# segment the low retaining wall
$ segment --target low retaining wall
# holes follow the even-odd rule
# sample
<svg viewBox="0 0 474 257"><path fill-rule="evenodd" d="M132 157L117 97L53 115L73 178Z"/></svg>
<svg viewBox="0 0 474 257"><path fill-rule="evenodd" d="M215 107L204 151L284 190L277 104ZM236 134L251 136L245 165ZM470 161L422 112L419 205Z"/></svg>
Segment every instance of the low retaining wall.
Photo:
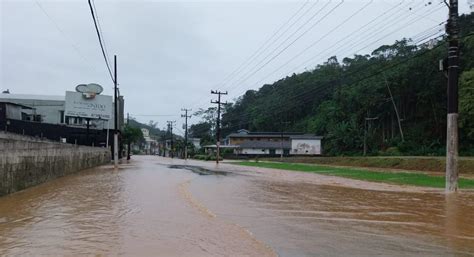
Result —
<svg viewBox="0 0 474 257"><path fill-rule="evenodd" d="M81 146L42 140L33 138L4 133L0 133L0 196L12 193L63 176L85 169L105 164L110 162L110 151L104 148Z"/></svg>

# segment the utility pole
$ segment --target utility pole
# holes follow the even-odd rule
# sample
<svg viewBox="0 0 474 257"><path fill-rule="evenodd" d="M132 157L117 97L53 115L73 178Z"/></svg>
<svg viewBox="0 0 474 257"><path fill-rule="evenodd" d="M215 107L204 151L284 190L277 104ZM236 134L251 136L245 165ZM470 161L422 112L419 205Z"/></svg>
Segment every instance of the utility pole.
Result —
<svg viewBox="0 0 474 257"><path fill-rule="evenodd" d="M130 160L131 146L130 138L128 138L127 147L127 160ZM127 113L127 127L130 128L129 125L130 127L129 120L129 113Z"/></svg>
<svg viewBox="0 0 474 257"><path fill-rule="evenodd" d="M185 118L185 151L184 158L186 161L188 154L188 122L188 118L191 118L191 115L188 116L188 111L192 111L192 109L188 109L184 108L182 109L180 109L186 113L180 116Z"/></svg>
<svg viewBox="0 0 474 257"><path fill-rule="evenodd" d="M217 94L218 96L218 100L216 101L211 100L211 103L217 104L218 106L217 112L216 127L216 164L220 163L219 162L220 152L220 117L221 105L226 104L221 102L221 95L226 95L228 94L227 90L226 92L211 90L211 94Z"/></svg>
<svg viewBox="0 0 474 257"><path fill-rule="evenodd" d="M398 110L395 103L392 93L390 88L386 77L383 73L385 82L386 85L391 99L394 109L397 119L400 133L402 141L403 143L404 141L404 136L401 124L401 121Z"/></svg>
<svg viewBox="0 0 474 257"><path fill-rule="evenodd" d="M378 119L378 117L365 117L364 126L364 143L363 156L366 156L367 150L367 133L368 127L367 123L370 121Z"/></svg>
<svg viewBox="0 0 474 257"><path fill-rule="evenodd" d="M170 154L171 158L174 158L173 141L173 127L174 125L173 124L177 121L167 121L171 136L170 141Z"/></svg>
<svg viewBox="0 0 474 257"><path fill-rule="evenodd" d="M118 158L119 154L118 153L119 149L118 140L118 106L117 99L118 101L117 92L117 57L118 56L114 55L114 167L117 168L118 166Z"/></svg>
<svg viewBox="0 0 474 257"><path fill-rule="evenodd" d="M162 156L165 157L166 157L167 141L167 137L169 133L169 124L167 124L166 131L166 133L162 136L163 144L163 151L162 149L163 153ZM165 130L164 128L163 130Z"/></svg>
<svg viewBox="0 0 474 257"><path fill-rule="evenodd" d="M281 147L280 160L282 161L284 156L283 139L283 124L286 125L290 123L289 121L285 121L285 122L280 121L280 149Z"/></svg>
<svg viewBox="0 0 474 257"><path fill-rule="evenodd" d="M458 12L458 0L450 0L448 5L445 1L449 9L449 16L446 27L446 31L448 35L448 78L447 99L448 97L447 130L446 173L446 192L456 192L458 189L458 90L459 68L459 35Z"/></svg>

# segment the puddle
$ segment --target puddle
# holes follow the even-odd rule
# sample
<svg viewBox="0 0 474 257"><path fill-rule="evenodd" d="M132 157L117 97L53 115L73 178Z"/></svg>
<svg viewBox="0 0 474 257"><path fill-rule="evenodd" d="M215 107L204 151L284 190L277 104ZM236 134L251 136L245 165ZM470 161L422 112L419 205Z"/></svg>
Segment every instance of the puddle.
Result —
<svg viewBox="0 0 474 257"><path fill-rule="evenodd" d="M226 175L230 174L230 172L214 170L207 169L202 167L189 165L169 165L168 168L175 169L181 169L188 170L199 175L222 175L226 176Z"/></svg>

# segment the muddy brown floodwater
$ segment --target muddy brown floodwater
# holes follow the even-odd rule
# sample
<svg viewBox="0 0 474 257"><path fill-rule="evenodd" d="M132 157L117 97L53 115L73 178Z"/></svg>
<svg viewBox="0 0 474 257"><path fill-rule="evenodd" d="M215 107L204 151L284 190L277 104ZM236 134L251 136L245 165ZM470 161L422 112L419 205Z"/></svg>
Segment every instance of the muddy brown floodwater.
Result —
<svg viewBox="0 0 474 257"><path fill-rule="evenodd" d="M107 167L100 167L62 178L4 197L0 197L0 256L80 256L84 255L163 256L474 256L474 192L468 192L447 196L440 191L378 184L317 175L237 166L229 164L221 164L217 167L211 163L177 160L151 156L134 156L134 160L117 170Z"/></svg>

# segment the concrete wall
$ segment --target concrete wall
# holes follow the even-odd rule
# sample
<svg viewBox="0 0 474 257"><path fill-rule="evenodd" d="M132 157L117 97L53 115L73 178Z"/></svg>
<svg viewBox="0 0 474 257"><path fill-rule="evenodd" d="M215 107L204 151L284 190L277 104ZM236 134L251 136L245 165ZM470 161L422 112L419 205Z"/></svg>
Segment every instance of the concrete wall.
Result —
<svg viewBox="0 0 474 257"><path fill-rule="evenodd" d="M15 192L66 175L85 169L108 163L110 162L110 153L106 148L88 147L41 140L12 134L0 133L0 196Z"/></svg>

